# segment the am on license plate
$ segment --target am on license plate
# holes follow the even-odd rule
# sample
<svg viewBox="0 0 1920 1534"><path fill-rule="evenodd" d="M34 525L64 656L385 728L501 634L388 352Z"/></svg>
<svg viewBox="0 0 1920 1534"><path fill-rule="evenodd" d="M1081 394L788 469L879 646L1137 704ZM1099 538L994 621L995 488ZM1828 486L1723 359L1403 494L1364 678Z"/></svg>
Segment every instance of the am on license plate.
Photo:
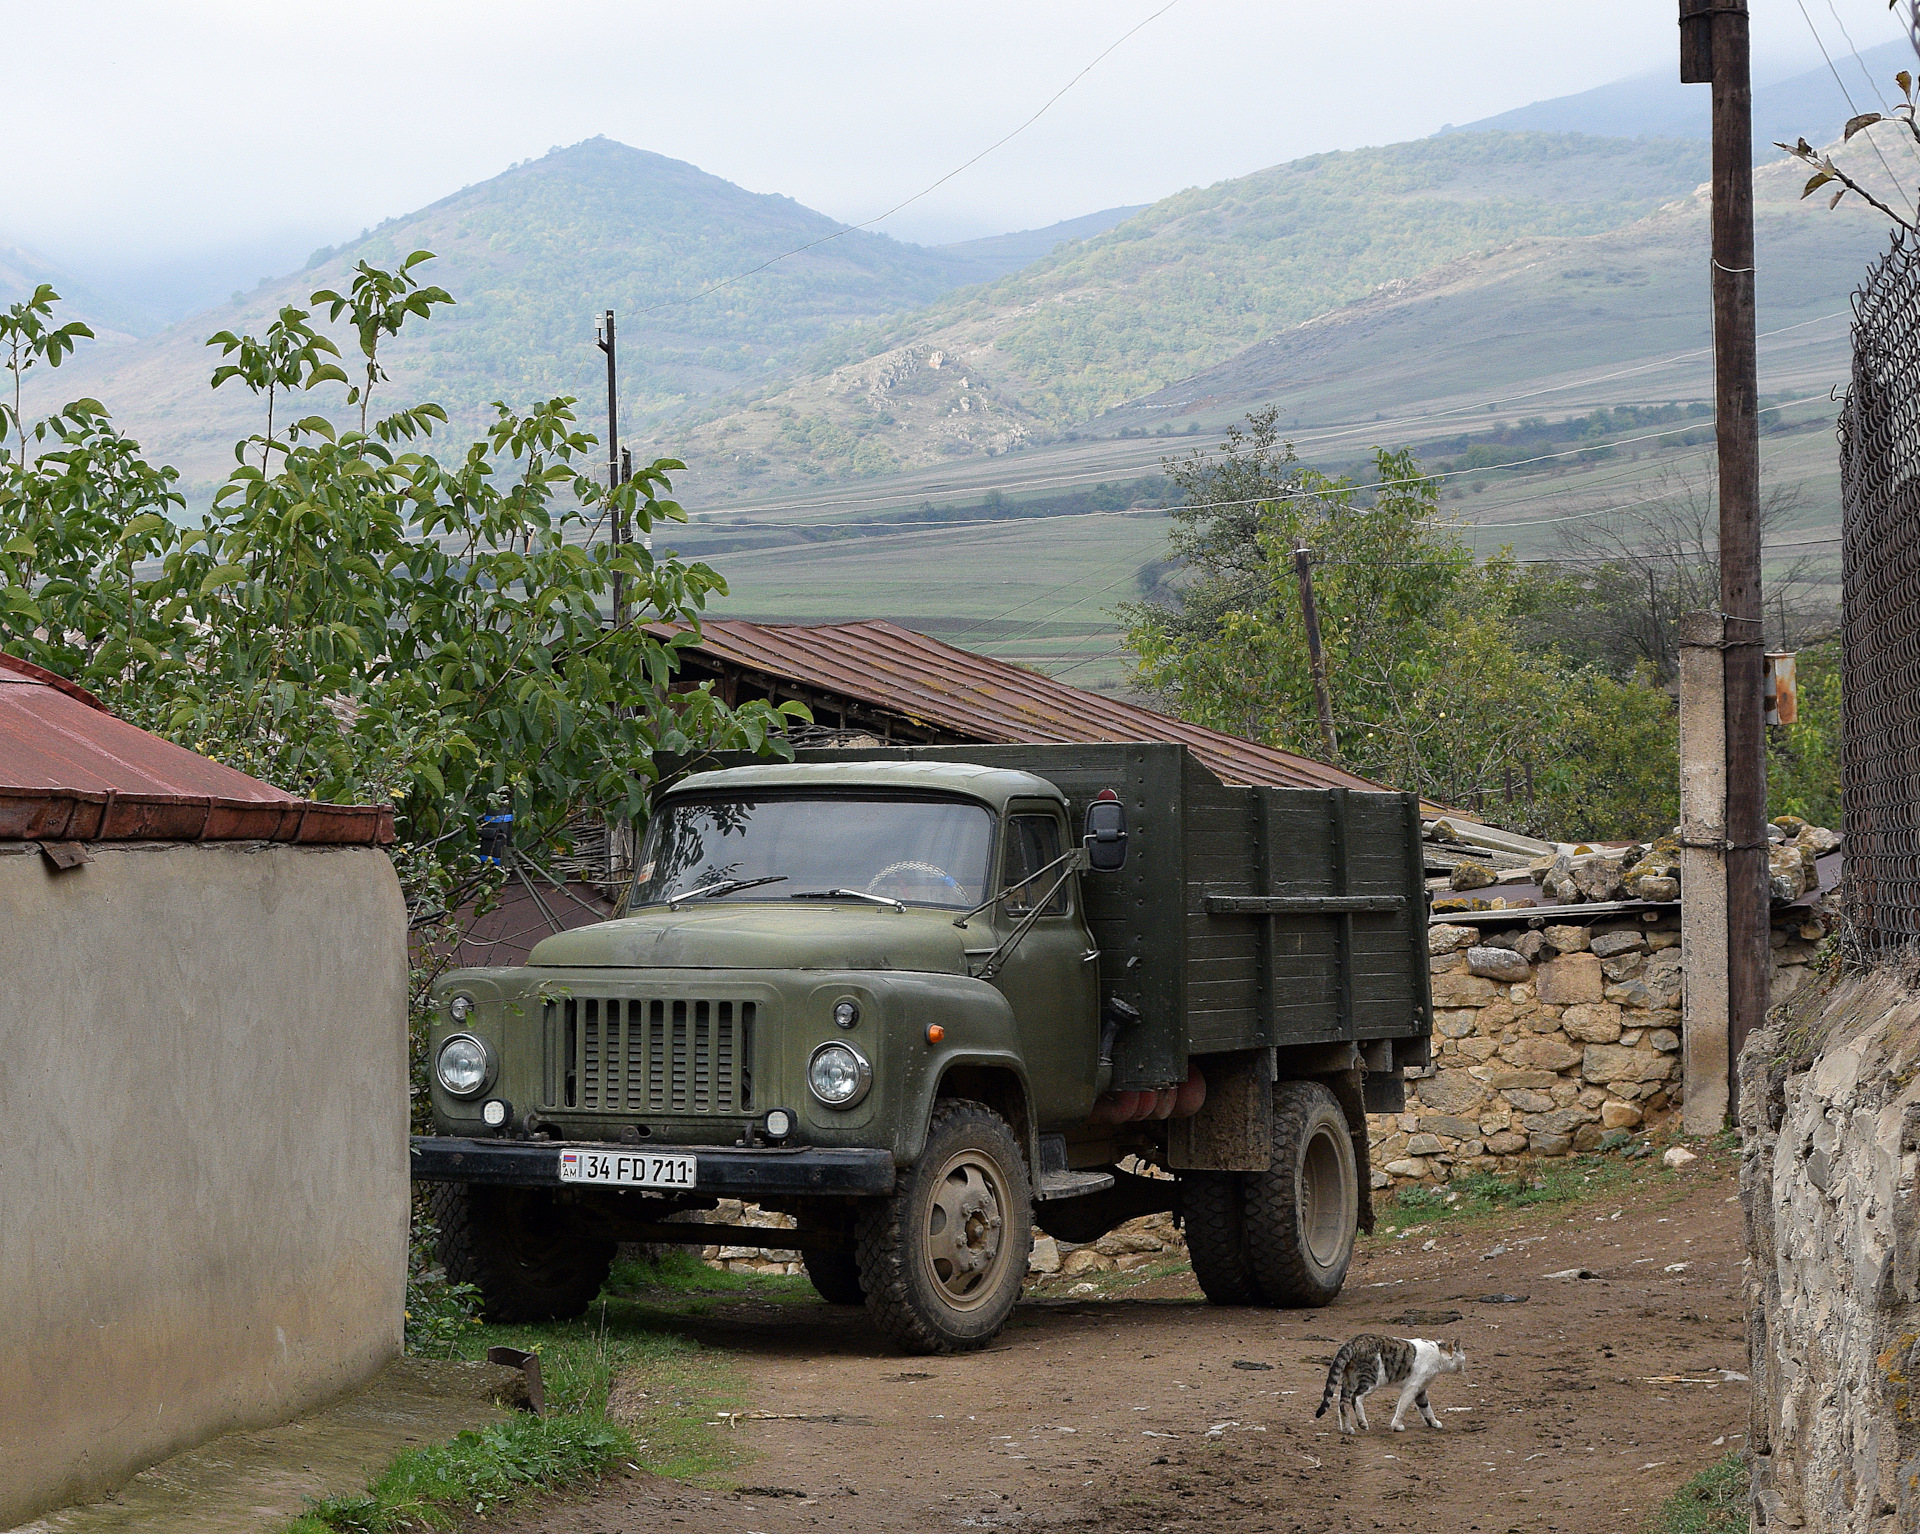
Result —
<svg viewBox="0 0 1920 1534"><path fill-rule="evenodd" d="M693 1155L661 1154L630 1152L564 1150L560 1153L559 1180L564 1183L584 1183L647 1187L691 1188L695 1185L697 1161Z"/></svg>

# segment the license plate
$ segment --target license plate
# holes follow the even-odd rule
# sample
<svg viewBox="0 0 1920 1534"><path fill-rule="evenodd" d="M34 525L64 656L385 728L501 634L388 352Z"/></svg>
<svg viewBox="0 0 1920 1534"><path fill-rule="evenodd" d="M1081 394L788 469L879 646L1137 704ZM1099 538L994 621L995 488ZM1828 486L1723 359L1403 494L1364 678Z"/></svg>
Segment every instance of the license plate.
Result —
<svg viewBox="0 0 1920 1534"><path fill-rule="evenodd" d="M560 1182L691 1189L695 1185L697 1162L693 1155L577 1150L564 1150L560 1153L559 1178Z"/></svg>

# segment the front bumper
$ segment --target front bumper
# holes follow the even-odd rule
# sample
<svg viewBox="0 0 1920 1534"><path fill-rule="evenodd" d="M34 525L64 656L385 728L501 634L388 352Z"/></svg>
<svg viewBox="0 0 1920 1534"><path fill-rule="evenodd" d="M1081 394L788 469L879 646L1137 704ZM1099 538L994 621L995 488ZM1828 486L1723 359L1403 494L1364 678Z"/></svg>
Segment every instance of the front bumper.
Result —
<svg viewBox="0 0 1920 1534"><path fill-rule="evenodd" d="M891 1151L875 1148L674 1146L670 1150L697 1156L695 1193L747 1198L780 1194L888 1195L895 1190L895 1167ZM442 1136L414 1136L411 1141L410 1166L412 1180L559 1187L559 1160L563 1142L506 1142ZM610 1149L604 1142L564 1142L576 1148Z"/></svg>

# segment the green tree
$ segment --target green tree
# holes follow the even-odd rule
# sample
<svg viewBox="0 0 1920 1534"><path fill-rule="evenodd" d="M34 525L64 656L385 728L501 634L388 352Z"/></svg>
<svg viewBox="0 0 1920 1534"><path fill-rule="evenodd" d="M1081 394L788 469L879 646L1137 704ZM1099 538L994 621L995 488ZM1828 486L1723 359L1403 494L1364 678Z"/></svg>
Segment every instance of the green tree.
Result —
<svg viewBox="0 0 1920 1534"><path fill-rule="evenodd" d="M1322 755L1293 552L1311 548L1341 765L1439 802L1483 811L1507 824L1565 836L1633 835L1671 825L1677 782L1671 701L1661 692L1515 643L1515 626L1541 592L1505 552L1480 561L1455 529L1438 522L1436 488L1409 452L1376 452L1373 485L1363 488L1300 465L1269 409L1255 414L1213 454L1195 454L1167 468L1185 496L1169 540L1180 571L1170 584L1178 602L1142 602L1123 608L1140 681L1181 717L1308 755Z"/></svg>
<svg viewBox="0 0 1920 1534"><path fill-rule="evenodd" d="M1834 638L1800 651L1797 657L1798 718L1794 724L1768 727L1768 812L1772 817L1791 813L1820 826L1838 829L1842 824L1840 745L1841 741L1842 674L1840 642Z"/></svg>
<svg viewBox="0 0 1920 1534"><path fill-rule="evenodd" d="M547 848L585 811L625 820L644 816L656 757L705 746L784 750L778 730L797 705L728 707L707 688L677 685L677 650L693 640L706 600L727 590L718 572L605 536L616 509L642 530L685 515L669 494L677 460L659 459L613 491L594 480L596 438L579 428L565 396L517 412L500 402L484 436L444 459L427 450L445 414L432 402L369 417L380 343L448 297L413 281L418 252L393 274L362 266L347 294L315 295L351 322L361 347L360 424L347 430L301 408L314 384L347 376L302 309L284 307L260 337L220 333L214 387L236 381L261 400L262 428L234 446L235 467L200 518L188 522L172 469L150 465L94 401L74 402L0 446L0 646L90 687L124 715L215 758L322 801L394 803L402 841L396 855L416 923L431 923L483 890L492 871L475 856L481 814L511 811L524 846ZM55 294L46 288L0 315L0 349L16 375L33 362L57 364L74 328L53 326ZM627 582L629 622L611 625L601 609L616 573Z"/></svg>

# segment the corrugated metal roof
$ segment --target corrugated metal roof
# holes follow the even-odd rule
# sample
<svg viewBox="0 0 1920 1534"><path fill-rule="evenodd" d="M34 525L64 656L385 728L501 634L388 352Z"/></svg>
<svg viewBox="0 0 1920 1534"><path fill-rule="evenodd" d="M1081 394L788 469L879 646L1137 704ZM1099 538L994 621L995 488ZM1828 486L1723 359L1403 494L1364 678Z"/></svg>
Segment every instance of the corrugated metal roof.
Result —
<svg viewBox="0 0 1920 1534"><path fill-rule="evenodd" d="M28 662L0 653L0 840L267 840L316 844L387 844L394 838L391 808L314 804L167 741L118 718L87 691Z"/></svg>
<svg viewBox="0 0 1920 1534"><path fill-rule="evenodd" d="M1383 786L1333 766L1195 725L948 644L882 620L816 625L763 624L738 620L714 620L701 624L702 640L688 651L774 678L783 678L870 705L984 743L1106 743L1142 741L1181 743L1225 783L1376 790Z"/></svg>

